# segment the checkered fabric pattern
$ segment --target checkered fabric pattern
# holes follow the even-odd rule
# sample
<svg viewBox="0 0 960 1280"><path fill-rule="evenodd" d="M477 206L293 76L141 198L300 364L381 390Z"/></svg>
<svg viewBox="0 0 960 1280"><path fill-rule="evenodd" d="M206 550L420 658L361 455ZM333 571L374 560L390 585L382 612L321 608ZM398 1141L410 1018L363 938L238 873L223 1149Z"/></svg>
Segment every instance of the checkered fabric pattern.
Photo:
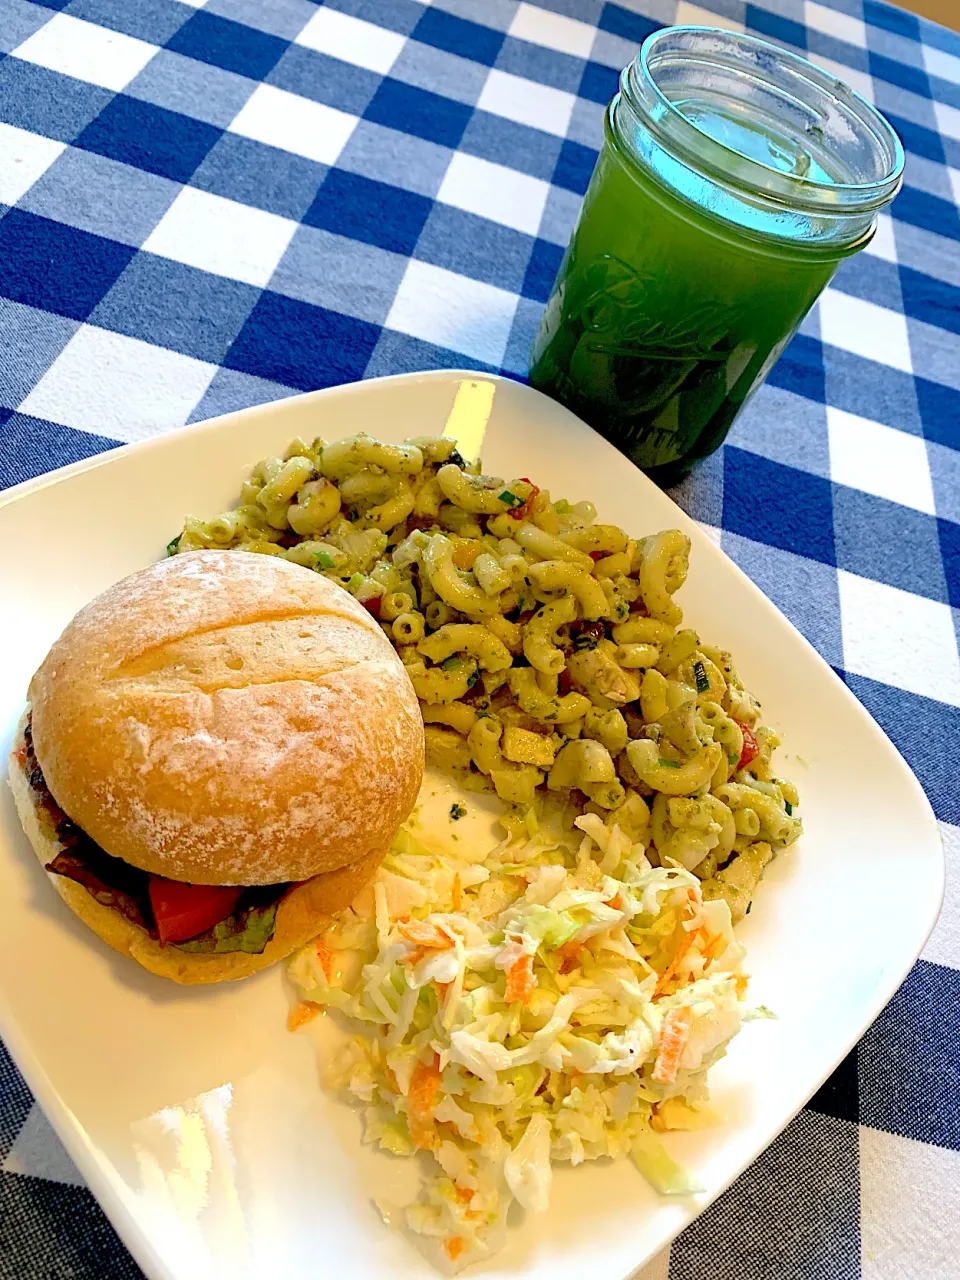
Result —
<svg viewBox="0 0 960 1280"><path fill-rule="evenodd" d="M942 823L951 872L945 916L907 982L861 1044L771 1148L643 1276L652 1280L955 1280L960 1273L960 795L953 770L960 720L960 38L876 0L618 0L329 0L0 0L0 484L9 484L110 447L256 402L376 374L462 365L524 377L531 340L597 154L603 109L640 41L661 23L703 22L751 31L800 50L878 104L899 131L907 151L906 184L867 251L846 263L720 451L677 490L676 496L820 650L891 737L920 778ZM0 1275L6 1280L115 1279L140 1275L62 1150L0 1044Z"/></svg>

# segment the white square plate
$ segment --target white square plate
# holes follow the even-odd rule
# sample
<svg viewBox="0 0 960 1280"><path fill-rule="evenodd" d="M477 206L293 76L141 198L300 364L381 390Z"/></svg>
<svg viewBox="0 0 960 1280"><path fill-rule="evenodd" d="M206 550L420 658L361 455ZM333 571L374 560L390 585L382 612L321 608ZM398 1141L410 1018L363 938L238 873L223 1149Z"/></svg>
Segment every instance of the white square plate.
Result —
<svg viewBox="0 0 960 1280"><path fill-rule="evenodd" d="M693 538L692 571L681 597L686 616L703 635L727 648L786 742L781 769L800 786L807 835L772 866L743 927L754 999L772 1006L780 1018L748 1025L711 1076L714 1101L726 1122L711 1131L671 1136L672 1150L697 1173L706 1194L682 1201L659 1200L630 1165L610 1163L560 1170L550 1211L510 1232L507 1248L477 1275L544 1280L622 1280L668 1242L772 1140L876 1017L908 971L934 924L942 898L943 860L932 811L916 780L885 736L799 633L682 511L606 442L554 402L512 381L439 371L341 387L239 412L77 464L0 495L0 569L6 625L0 631L0 740L6 754L30 675L75 610L115 580L159 557L186 513L211 514L232 501L249 466L297 436L335 438L364 428L392 439L443 430L462 382L489 384L467 403L491 405L482 454L488 470L506 476L530 474L559 497L594 499L603 517L639 534L677 525ZM361 1148L359 1117L320 1090L312 1038L284 1031L288 1000L280 968L222 989L182 989L153 977L105 948L53 894L20 829L6 787L0 802L0 1031L49 1117L127 1245L153 1280L235 1280L267 1274L294 1280L329 1274L410 1280L434 1275L410 1243L380 1222L370 1199L391 1159ZM455 429L480 432L486 413L463 417L463 398ZM911 893L896 888L908 864Z"/></svg>

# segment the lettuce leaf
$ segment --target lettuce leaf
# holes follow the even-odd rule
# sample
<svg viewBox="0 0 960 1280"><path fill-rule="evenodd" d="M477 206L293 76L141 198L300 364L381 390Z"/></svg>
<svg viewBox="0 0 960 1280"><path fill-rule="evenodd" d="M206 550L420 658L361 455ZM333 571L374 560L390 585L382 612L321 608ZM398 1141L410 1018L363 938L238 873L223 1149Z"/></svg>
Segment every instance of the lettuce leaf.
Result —
<svg viewBox="0 0 960 1280"><path fill-rule="evenodd" d="M262 953L275 932L278 901L265 906L254 906L236 913L205 932L185 942L173 944L183 951L194 953L219 953L242 952L254 954Z"/></svg>

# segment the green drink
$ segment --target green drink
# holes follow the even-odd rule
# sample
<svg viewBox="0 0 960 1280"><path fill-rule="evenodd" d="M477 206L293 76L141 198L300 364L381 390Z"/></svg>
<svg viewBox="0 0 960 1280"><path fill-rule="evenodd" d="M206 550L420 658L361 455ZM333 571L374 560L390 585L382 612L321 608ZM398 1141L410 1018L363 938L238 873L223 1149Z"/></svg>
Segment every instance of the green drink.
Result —
<svg viewBox="0 0 960 1280"><path fill-rule="evenodd" d="M742 242L625 163L608 147L602 152L587 194L580 224L571 241L539 333L530 375L531 384L561 400L647 470L683 461L687 466L716 449L752 388L758 385L836 269L838 259L771 250Z"/></svg>
<svg viewBox="0 0 960 1280"><path fill-rule="evenodd" d="M605 142L534 345L529 382L567 405L658 479L668 484L720 445L739 409L768 371L844 257L860 249L872 235L877 211L898 189L903 155L893 131L868 105L804 60L747 37L707 29L678 28L654 34L621 80L621 90L607 114ZM771 91L771 79L783 80L783 63L792 76L793 109ZM797 103L797 68L798 63L812 104ZM858 123L859 148L836 145L852 135L851 119Z"/></svg>

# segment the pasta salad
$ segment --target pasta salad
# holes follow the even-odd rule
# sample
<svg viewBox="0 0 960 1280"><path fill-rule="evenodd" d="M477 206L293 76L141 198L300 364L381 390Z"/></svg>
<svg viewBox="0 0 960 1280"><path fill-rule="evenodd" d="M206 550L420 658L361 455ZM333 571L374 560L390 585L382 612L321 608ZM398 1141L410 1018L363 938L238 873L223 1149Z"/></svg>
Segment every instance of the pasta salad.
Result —
<svg viewBox="0 0 960 1280"><path fill-rule="evenodd" d="M690 539L676 529L634 538L615 525L599 522L592 502L555 499L525 476L505 482L464 461L449 437L417 437L397 445L360 434L335 442L294 440L284 456L262 459L242 488L240 505L206 520L189 516L167 553L217 547L281 556L341 582L377 618L397 649L421 702L429 763L453 771L466 787L492 789L508 807L506 821L515 836L536 834L545 796L557 796L642 841L651 866L679 866L696 877L704 901L726 901L735 923L747 912L764 868L775 853L801 834L796 787L773 771L777 734L760 720L760 706L742 684L729 652L703 641L684 621L675 597L689 571Z"/></svg>

